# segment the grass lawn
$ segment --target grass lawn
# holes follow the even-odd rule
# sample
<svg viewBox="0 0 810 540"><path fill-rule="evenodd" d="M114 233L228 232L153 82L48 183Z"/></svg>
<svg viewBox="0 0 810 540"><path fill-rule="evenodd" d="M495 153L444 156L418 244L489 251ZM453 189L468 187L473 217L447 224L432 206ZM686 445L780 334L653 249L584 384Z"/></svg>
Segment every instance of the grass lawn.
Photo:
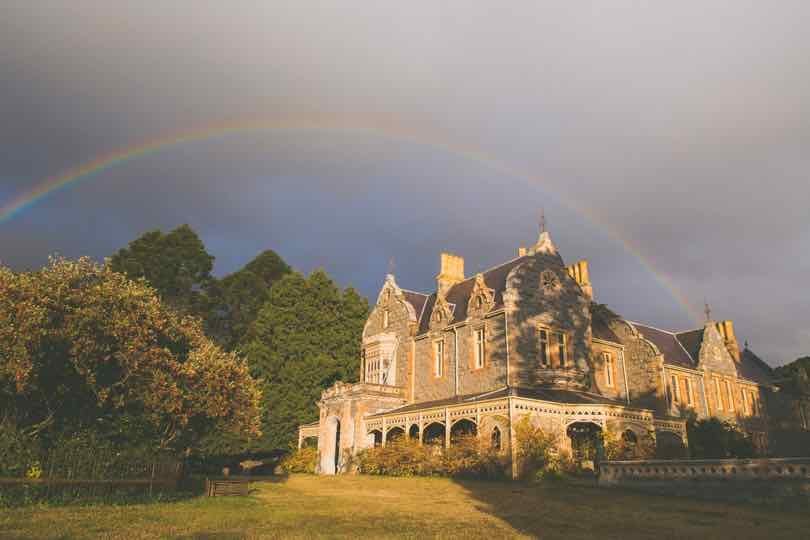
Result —
<svg viewBox="0 0 810 540"><path fill-rule="evenodd" d="M255 482L250 498L195 498L177 502L122 505L31 507L0 510L0 538L261 538L306 538L329 537L404 538L446 537L460 539L530 537L551 538L654 538L658 540L666 538L810 538L810 516L799 512L784 513L745 505L732 505L573 486L527 486L523 484L457 481L437 478L390 478L355 476L321 477L298 475L277 481Z"/></svg>

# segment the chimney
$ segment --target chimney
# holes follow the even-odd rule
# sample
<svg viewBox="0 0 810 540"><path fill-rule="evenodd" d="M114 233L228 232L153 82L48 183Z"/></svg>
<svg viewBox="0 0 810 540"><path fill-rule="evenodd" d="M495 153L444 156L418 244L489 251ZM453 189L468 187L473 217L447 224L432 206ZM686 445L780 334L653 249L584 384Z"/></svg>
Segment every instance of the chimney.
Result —
<svg viewBox="0 0 810 540"><path fill-rule="evenodd" d="M738 362L741 360L739 346L734 332L733 323L731 320L724 320L716 323L717 330L723 338L727 349L735 361Z"/></svg>
<svg viewBox="0 0 810 540"><path fill-rule="evenodd" d="M441 252L441 266L440 273L436 276L437 282L437 291L440 296L445 296L448 290L454 285L464 280L464 260L462 257L445 252Z"/></svg>
<svg viewBox="0 0 810 540"><path fill-rule="evenodd" d="M588 299L593 300L593 290L589 278L588 260L581 260L567 267L567 270L570 277L579 284Z"/></svg>

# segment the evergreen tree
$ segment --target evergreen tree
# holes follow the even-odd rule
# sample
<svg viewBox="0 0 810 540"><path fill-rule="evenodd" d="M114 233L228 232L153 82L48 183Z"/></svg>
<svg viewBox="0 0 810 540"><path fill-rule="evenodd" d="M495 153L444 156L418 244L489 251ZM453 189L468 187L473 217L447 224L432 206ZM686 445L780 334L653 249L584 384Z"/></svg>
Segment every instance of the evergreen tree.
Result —
<svg viewBox="0 0 810 540"><path fill-rule="evenodd" d="M213 282L211 274L214 258L207 251L199 236L187 225L183 225L165 235L159 230L147 232L111 257L110 264L112 270L124 274L131 279L145 278L164 301L176 309L204 317L209 309L206 292Z"/></svg>
<svg viewBox="0 0 810 540"><path fill-rule="evenodd" d="M323 270L317 270L307 278L297 273L287 274L274 284L270 291L269 299L261 309L242 346L254 376L263 380L264 387L263 416L263 438L259 443L260 449L266 450L286 447L295 440L298 425L317 420L318 414L316 403L322 391L338 380L357 381L361 333L368 311L368 303L351 288L342 292Z"/></svg>
<svg viewBox="0 0 810 540"><path fill-rule="evenodd" d="M261 306L268 300L271 286L285 274L289 273L291 270L281 257L270 249L260 254L240 270L223 278L212 289L211 297L214 301L207 319L207 326L210 333L226 349L232 349L240 342L255 319Z"/></svg>

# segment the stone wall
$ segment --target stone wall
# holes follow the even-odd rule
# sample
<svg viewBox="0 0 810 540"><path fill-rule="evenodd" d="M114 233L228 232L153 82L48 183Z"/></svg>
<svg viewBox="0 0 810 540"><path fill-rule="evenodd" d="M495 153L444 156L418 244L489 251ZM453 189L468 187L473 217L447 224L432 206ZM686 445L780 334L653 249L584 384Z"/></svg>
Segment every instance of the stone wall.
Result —
<svg viewBox="0 0 810 540"><path fill-rule="evenodd" d="M538 254L513 270L508 279L505 300L507 311L510 315L509 326L510 354L510 386L532 386L546 384L565 384L587 387L587 374L590 369L591 349L590 302L578 284L570 277L559 256L555 254ZM566 370L550 369L542 366L539 360L539 327L548 328L551 332L562 331L569 337L567 349L567 366Z"/></svg>
<svg viewBox="0 0 810 540"><path fill-rule="evenodd" d="M609 326L625 348L624 353L625 364L629 383L630 402L631 406L651 409L661 414L668 414L668 408L665 390L662 380L663 357L652 344L641 336L631 324L617 318L609 321Z"/></svg>
<svg viewBox="0 0 810 540"><path fill-rule="evenodd" d="M657 493L709 498L739 500L764 499L782 496L810 496L810 458L787 458L783 459L708 460L658 460L601 462L599 472L599 485L605 487L622 487Z"/></svg>

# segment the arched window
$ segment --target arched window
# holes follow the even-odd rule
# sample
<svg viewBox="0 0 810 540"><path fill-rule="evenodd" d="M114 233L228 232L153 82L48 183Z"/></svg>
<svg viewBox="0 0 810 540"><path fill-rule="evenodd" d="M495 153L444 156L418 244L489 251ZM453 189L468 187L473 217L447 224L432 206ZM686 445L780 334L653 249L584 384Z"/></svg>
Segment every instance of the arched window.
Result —
<svg viewBox="0 0 810 540"><path fill-rule="evenodd" d="M636 434L632 430L628 429L623 432L622 437L623 441L629 446L635 446L638 442Z"/></svg>
<svg viewBox="0 0 810 540"><path fill-rule="evenodd" d="M501 450L501 430L497 426L493 428L491 436L491 447L496 450Z"/></svg>

